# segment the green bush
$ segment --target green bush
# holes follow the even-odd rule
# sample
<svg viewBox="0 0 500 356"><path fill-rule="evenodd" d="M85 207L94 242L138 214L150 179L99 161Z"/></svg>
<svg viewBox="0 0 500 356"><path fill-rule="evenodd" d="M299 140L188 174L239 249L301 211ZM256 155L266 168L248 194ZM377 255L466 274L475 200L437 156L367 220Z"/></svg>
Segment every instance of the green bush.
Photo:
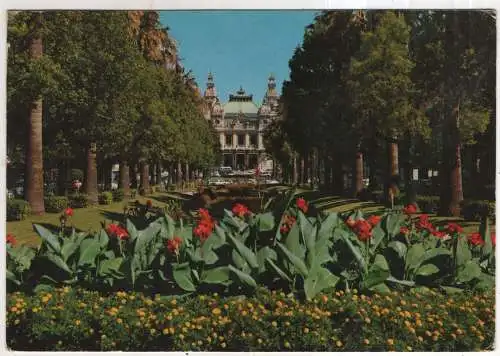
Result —
<svg viewBox="0 0 500 356"><path fill-rule="evenodd" d="M429 214L435 213L438 211L439 207L440 197L438 196L425 196L417 195L416 197L416 201L417 205L422 212Z"/></svg>
<svg viewBox="0 0 500 356"><path fill-rule="evenodd" d="M462 214L465 220L474 221L481 221L482 217L488 216L491 220L495 221L495 202L486 200L465 200L461 202Z"/></svg>
<svg viewBox="0 0 500 356"><path fill-rule="evenodd" d="M74 194L69 196L68 195L69 203L70 207L75 208L84 208L89 206L88 195L86 194Z"/></svg>
<svg viewBox="0 0 500 356"><path fill-rule="evenodd" d="M25 220L31 213L31 209L30 205L27 201L19 199L8 199L6 203L7 205L6 213L7 217L7 221L16 221Z"/></svg>
<svg viewBox="0 0 500 356"><path fill-rule="evenodd" d="M80 180L78 181L83 181L84 179L84 174L83 170L79 169L72 169L71 172L71 181Z"/></svg>
<svg viewBox="0 0 500 356"><path fill-rule="evenodd" d="M303 303L284 293L259 290L254 297L221 297L215 294L176 298L121 292L106 294L79 289L62 288L29 295L17 293L7 295L7 315L6 326L8 347L14 350L63 351L247 351L336 351L340 352L371 351L479 351L492 349L495 335L495 296L493 291L480 295L462 294L451 297L427 290L414 290L404 293L395 292L385 296L338 292L321 295L311 302Z"/></svg>
<svg viewBox="0 0 500 356"><path fill-rule="evenodd" d="M46 196L44 199L45 208L46 212L54 213L58 213L67 208L69 204L69 199L65 196Z"/></svg>
<svg viewBox="0 0 500 356"><path fill-rule="evenodd" d="M122 188L120 188L112 191L112 198L114 202L119 202L123 201L125 196L124 191Z"/></svg>
<svg viewBox="0 0 500 356"><path fill-rule="evenodd" d="M112 192L106 191L105 191L99 194L99 204L106 205L108 205L112 203L113 201L113 196Z"/></svg>

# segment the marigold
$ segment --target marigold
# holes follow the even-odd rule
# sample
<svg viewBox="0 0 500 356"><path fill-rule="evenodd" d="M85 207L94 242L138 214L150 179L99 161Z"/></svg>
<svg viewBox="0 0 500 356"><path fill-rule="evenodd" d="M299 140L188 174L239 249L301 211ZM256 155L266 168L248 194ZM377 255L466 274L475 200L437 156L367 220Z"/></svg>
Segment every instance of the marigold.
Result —
<svg viewBox="0 0 500 356"><path fill-rule="evenodd" d="M212 311L213 314L216 315L220 315L221 313L221 309L217 308L214 308Z"/></svg>

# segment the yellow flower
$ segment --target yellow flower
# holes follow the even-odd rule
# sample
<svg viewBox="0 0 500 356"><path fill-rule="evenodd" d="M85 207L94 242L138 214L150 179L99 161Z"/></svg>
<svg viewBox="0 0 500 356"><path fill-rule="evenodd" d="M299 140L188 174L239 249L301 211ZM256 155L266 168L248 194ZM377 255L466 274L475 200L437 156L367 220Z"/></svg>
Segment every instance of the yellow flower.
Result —
<svg viewBox="0 0 500 356"><path fill-rule="evenodd" d="M417 319L416 322L415 322L418 327L421 327L422 325L422 323L420 319Z"/></svg>
<svg viewBox="0 0 500 356"><path fill-rule="evenodd" d="M42 299L42 302L47 303L49 300L50 299L46 296L45 295Z"/></svg>
<svg viewBox="0 0 500 356"><path fill-rule="evenodd" d="M340 348L341 347L344 345L342 343L339 339L336 343L336 346Z"/></svg>
<svg viewBox="0 0 500 356"><path fill-rule="evenodd" d="M176 299L172 299L171 302L171 304L175 306L176 304L177 306L177 300Z"/></svg>
<svg viewBox="0 0 500 356"><path fill-rule="evenodd" d="M221 314L221 310L218 308L214 308L212 311L213 314L215 315L219 315Z"/></svg>
<svg viewBox="0 0 500 356"><path fill-rule="evenodd" d="M121 318L118 318L117 321L118 324L122 324L122 322L123 322Z"/></svg>
<svg viewBox="0 0 500 356"><path fill-rule="evenodd" d="M157 332L156 331L155 329L150 329L150 334L153 335Z"/></svg>
<svg viewBox="0 0 500 356"><path fill-rule="evenodd" d="M129 298L130 300L134 300L135 298L135 296L134 295L130 295Z"/></svg>
<svg viewBox="0 0 500 356"><path fill-rule="evenodd" d="M14 306L10 309L12 313L13 312L17 312L18 310L18 308Z"/></svg>
<svg viewBox="0 0 500 356"><path fill-rule="evenodd" d="M203 341L202 340L198 340L197 343L200 347L203 343Z"/></svg>
<svg viewBox="0 0 500 356"><path fill-rule="evenodd" d="M438 336L434 335L432 338L433 341L437 341L438 340Z"/></svg>
<svg viewBox="0 0 500 356"><path fill-rule="evenodd" d="M221 342L221 347L223 348L227 348L225 347L227 346L225 342L223 342L222 344Z"/></svg>
<svg viewBox="0 0 500 356"><path fill-rule="evenodd" d="M478 337L481 343L482 342L483 342L485 338L483 337L485 336L479 335Z"/></svg>
<svg viewBox="0 0 500 356"><path fill-rule="evenodd" d="M284 344L285 348L291 348L291 346L289 342L287 341L285 341Z"/></svg>
<svg viewBox="0 0 500 356"><path fill-rule="evenodd" d="M80 320L76 320L75 323L77 326L80 325L81 321Z"/></svg>
<svg viewBox="0 0 500 356"><path fill-rule="evenodd" d="M271 323L273 327L277 327L277 323L278 322L274 321Z"/></svg>
<svg viewBox="0 0 500 356"><path fill-rule="evenodd" d="M179 338L182 340L185 338L183 334L179 334Z"/></svg>
<svg viewBox="0 0 500 356"><path fill-rule="evenodd" d="M363 341L365 345L369 345L370 343L371 342L367 339L363 339L365 340Z"/></svg>
<svg viewBox="0 0 500 356"><path fill-rule="evenodd" d="M170 334L174 334L175 332L175 328L174 327L170 327L169 330Z"/></svg>
<svg viewBox="0 0 500 356"><path fill-rule="evenodd" d="M365 317L365 321L368 325L369 324L371 323L371 319L367 317L366 319Z"/></svg>
<svg viewBox="0 0 500 356"><path fill-rule="evenodd" d="M418 339L421 343L423 341L423 337L422 336L418 336Z"/></svg>
<svg viewBox="0 0 500 356"><path fill-rule="evenodd" d="M387 339L387 341L386 341L389 346L392 346L394 344L394 340L392 339Z"/></svg>
<svg viewBox="0 0 500 356"><path fill-rule="evenodd" d="M169 329L168 328L164 328L166 329L163 329L163 334L166 335L169 333Z"/></svg>
<svg viewBox="0 0 500 356"><path fill-rule="evenodd" d="M410 351L412 351L413 350L411 346L407 346L407 350Z"/></svg>
<svg viewBox="0 0 500 356"><path fill-rule="evenodd" d="M309 333L309 329L307 327L305 328L304 329L304 333Z"/></svg>
<svg viewBox="0 0 500 356"><path fill-rule="evenodd" d="M208 343L211 343L212 339L209 335L206 339Z"/></svg>
<svg viewBox="0 0 500 356"><path fill-rule="evenodd" d="M147 304L145 305L151 306L153 303L153 301L149 299L147 299L145 303Z"/></svg>

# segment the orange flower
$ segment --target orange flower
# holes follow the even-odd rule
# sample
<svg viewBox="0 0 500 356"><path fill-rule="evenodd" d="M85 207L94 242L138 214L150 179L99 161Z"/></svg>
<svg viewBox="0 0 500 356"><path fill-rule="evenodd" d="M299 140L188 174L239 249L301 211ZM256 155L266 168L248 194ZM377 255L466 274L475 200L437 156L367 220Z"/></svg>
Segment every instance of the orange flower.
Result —
<svg viewBox="0 0 500 356"><path fill-rule="evenodd" d="M178 254L179 249L182 243L182 239L181 238L176 236L176 237L167 241L167 249L173 254Z"/></svg>

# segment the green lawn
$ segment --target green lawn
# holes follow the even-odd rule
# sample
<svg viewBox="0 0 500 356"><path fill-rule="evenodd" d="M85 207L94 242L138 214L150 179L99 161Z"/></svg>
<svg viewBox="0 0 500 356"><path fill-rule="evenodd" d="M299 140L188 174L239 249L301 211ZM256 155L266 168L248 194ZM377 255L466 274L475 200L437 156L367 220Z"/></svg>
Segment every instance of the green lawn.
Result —
<svg viewBox="0 0 500 356"><path fill-rule="evenodd" d="M70 220L68 224L82 231L97 231L101 226L101 222L105 221L109 222L114 221L121 220L123 216L124 208L127 203L125 201L106 205L100 205L92 207L78 209L74 209L74 215ZM41 241L31 225L35 224L40 224L52 230L58 229L60 225L59 218L61 214L53 213L47 213L42 216L30 216L27 220L7 222L7 233L13 234L19 243L35 246ZM157 193L147 197L138 197L133 201L137 200L143 204L149 199L152 201L154 206L164 207L168 198L174 197L181 199L184 198L174 193L170 194L166 193Z"/></svg>
<svg viewBox="0 0 500 356"><path fill-rule="evenodd" d="M75 209L74 214L69 223L81 231L96 231L100 228L103 221L121 221L123 217L123 212L126 201L109 205L100 205L93 207L79 209ZM328 211L341 212L360 209L366 213L379 214L384 211L384 207L374 202L361 201L343 197L322 194L318 192L313 192L304 190L303 195L306 199L314 203L317 208ZM36 246L41 241L33 230L32 223L40 224L51 229L57 229L59 226L59 214L48 213L42 216L33 216L28 219L23 221L7 222L7 233L14 234L20 243ZM184 193L156 193L147 197L136 197L143 204L150 198L155 206L163 207L168 199L174 198L184 200L188 198ZM462 218L442 217L430 215L433 222L437 225L445 224L448 221L458 221L464 228L467 233L478 231L479 222L464 221Z"/></svg>

